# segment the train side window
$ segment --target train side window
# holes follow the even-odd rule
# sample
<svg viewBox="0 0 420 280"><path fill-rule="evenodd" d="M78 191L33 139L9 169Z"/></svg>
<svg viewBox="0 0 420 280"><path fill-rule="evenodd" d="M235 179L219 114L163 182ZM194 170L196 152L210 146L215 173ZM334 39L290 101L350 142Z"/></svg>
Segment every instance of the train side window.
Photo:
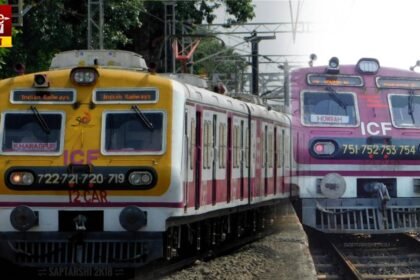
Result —
<svg viewBox="0 0 420 280"><path fill-rule="evenodd" d="M282 129L280 134L278 134L278 139L276 145L277 143L276 151L277 149L277 168L281 168L283 163L283 156L284 152L285 152L283 147L284 139L284 129L283 131Z"/></svg>
<svg viewBox="0 0 420 280"><path fill-rule="evenodd" d="M270 131L268 134L268 167L272 168L273 166L274 152L273 147L274 149L274 143L273 132Z"/></svg>
<svg viewBox="0 0 420 280"><path fill-rule="evenodd" d="M213 168L212 167L213 159L213 141L214 143L213 134L213 122L214 121L210 120L208 122L208 155L207 160L208 158L207 167L209 169Z"/></svg>
<svg viewBox="0 0 420 280"><path fill-rule="evenodd" d="M226 124L222 123L220 123L219 126L219 168L225 168L226 166L226 157L227 141L226 128Z"/></svg>
<svg viewBox="0 0 420 280"><path fill-rule="evenodd" d="M33 112L5 112L2 118L2 125L3 137L1 140L1 152L4 154L22 154L51 155L61 154L63 150L64 126L64 113L58 112L38 112L39 116L35 116Z"/></svg>
<svg viewBox="0 0 420 280"><path fill-rule="evenodd" d="M241 163L241 140L242 142L241 133L241 127L239 126L237 126L237 138L236 136L237 142L237 146L236 144L237 151L236 153L237 157L236 161L237 163L236 167L239 168Z"/></svg>
<svg viewBox="0 0 420 280"><path fill-rule="evenodd" d="M163 154L165 147L166 115L164 112L150 111L142 111L143 114L146 119L152 126L148 125L137 113L124 111L113 111L111 112L104 112L104 121L102 125L103 132L102 133L103 140L102 138L101 150L103 154Z"/></svg>
<svg viewBox="0 0 420 280"><path fill-rule="evenodd" d="M233 135L233 168L238 168L240 160L239 161L240 153L240 139L239 126L237 125L234 126Z"/></svg>
<svg viewBox="0 0 420 280"><path fill-rule="evenodd" d="M267 149L267 127L268 126L264 125L264 132L262 133L261 140L261 147L262 163L262 167L266 167L267 165L267 161L266 163L267 157L267 153L266 155Z"/></svg>
<svg viewBox="0 0 420 280"><path fill-rule="evenodd" d="M400 128L420 128L420 96L412 95L391 94L389 97L391 110L392 121L394 126Z"/></svg>
<svg viewBox="0 0 420 280"><path fill-rule="evenodd" d="M208 121L204 121L203 136L203 148L204 146L203 155L203 169L207 169L208 167L208 159L209 147L208 140L209 128Z"/></svg>
<svg viewBox="0 0 420 280"><path fill-rule="evenodd" d="M233 148L232 150L233 154L233 163L232 167L235 168L237 167L237 156L236 158L237 150L237 127L238 126L234 125L233 130L233 142L232 140Z"/></svg>
<svg viewBox="0 0 420 280"><path fill-rule="evenodd" d="M204 122L204 154L203 169L210 169L211 167L211 158L213 146L213 132L212 121L208 120Z"/></svg>
<svg viewBox="0 0 420 280"><path fill-rule="evenodd" d="M303 114L302 118L303 124L318 126L358 126L357 105L355 101L355 97L353 93L309 92L303 92L302 102Z"/></svg>
<svg viewBox="0 0 420 280"><path fill-rule="evenodd" d="M228 147L228 138L227 125L225 122L223 125L223 153L222 151L223 159L223 168L226 168L227 157Z"/></svg>
<svg viewBox="0 0 420 280"><path fill-rule="evenodd" d="M246 127L245 132L245 156L244 154L245 162L245 167L248 168L249 168L249 156L250 148L249 129L250 128Z"/></svg>

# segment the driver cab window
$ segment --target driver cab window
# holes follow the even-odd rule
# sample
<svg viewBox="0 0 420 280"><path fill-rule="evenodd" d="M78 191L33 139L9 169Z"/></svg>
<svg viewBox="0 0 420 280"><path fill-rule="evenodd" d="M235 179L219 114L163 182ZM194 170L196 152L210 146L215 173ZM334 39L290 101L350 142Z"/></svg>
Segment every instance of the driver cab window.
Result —
<svg viewBox="0 0 420 280"><path fill-rule="evenodd" d="M25 154L29 155L34 154L38 155L43 154L47 155L56 154L60 154L62 150L62 141L64 130L64 117L63 113L43 112L39 112L38 116L31 112L29 113L10 113L8 112L3 114L2 123L3 136L1 140L1 152L7 154Z"/></svg>
<svg viewBox="0 0 420 280"><path fill-rule="evenodd" d="M304 125L325 126L354 126L358 125L358 121L354 95L350 93L324 92L304 92L302 97L303 103L303 116L302 120Z"/></svg>

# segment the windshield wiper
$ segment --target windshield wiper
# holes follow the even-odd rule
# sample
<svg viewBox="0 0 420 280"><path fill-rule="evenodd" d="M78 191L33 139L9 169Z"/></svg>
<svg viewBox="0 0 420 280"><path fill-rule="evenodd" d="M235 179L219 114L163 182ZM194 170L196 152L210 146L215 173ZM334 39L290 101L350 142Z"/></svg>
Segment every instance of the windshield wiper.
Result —
<svg viewBox="0 0 420 280"><path fill-rule="evenodd" d="M339 106L345 110L347 110L347 106L340 98L337 93L332 87L328 86L325 89L327 90L329 95Z"/></svg>
<svg viewBox="0 0 420 280"><path fill-rule="evenodd" d="M39 124L42 128L46 134L50 134L51 131L46 121L42 115L39 112L35 106L31 106L30 108L35 116Z"/></svg>
<svg viewBox="0 0 420 280"><path fill-rule="evenodd" d="M135 111L140 120L151 130L153 130L153 125L151 121L147 118L139 108L137 105L134 105L130 108Z"/></svg>
<svg viewBox="0 0 420 280"><path fill-rule="evenodd" d="M411 117L413 124L415 124L414 112L413 107L414 94L414 90L409 90L408 105L408 113Z"/></svg>

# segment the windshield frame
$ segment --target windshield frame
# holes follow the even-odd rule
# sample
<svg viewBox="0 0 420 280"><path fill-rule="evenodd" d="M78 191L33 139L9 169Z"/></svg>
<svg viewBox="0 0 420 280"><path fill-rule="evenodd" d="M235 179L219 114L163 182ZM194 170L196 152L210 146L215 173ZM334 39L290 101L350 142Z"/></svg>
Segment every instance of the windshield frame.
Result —
<svg viewBox="0 0 420 280"><path fill-rule="evenodd" d="M123 151L110 151L106 149L106 125L107 115L114 114L131 114L136 115L136 112L130 109L126 110L104 110L102 113L101 136L101 143L100 147L101 151L101 154L106 155L122 155L120 156L129 155L161 155L165 153L167 148L167 125L168 119L167 115L168 115L166 111L161 109L157 110L152 110L148 109L146 110L142 109L143 114L155 113L159 113L163 115L162 132L162 149L159 151L129 151L131 150ZM141 121L139 118L138 120L140 123Z"/></svg>
<svg viewBox="0 0 420 280"><path fill-rule="evenodd" d="M63 111L39 111L39 114L44 115L48 115L46 114L53 115L51 114L57 115L61 115L61 122L59 138L59 147L58 151L48 152L42 151L44 152L28 151L19 151L15 152L11 151L3 151L3 142L5 134L5 122L7 114L27 114L31 115L35 114L30 110L20 111L13 111L5 111L1 113L0 130L0 155L13 155L36 156L53 156L62 155L64 150L64 141L66 126L65 128L66 118L66 113Z"/></svg>
<svg viewBox="0 0 420 280"><path fill-rule="evenodd" d="M394 115L392 103L392 97L395 96L402 96L407 97L407 111L409 102L408 98L410 97L410 93L409 92L405 93L401 92L395 93L397 92L390 92L387 97L388 99L389 108L391 119L392 124L395 128L410 129L420 129L420 120L419 118L418 126L412 125L398 125L395 120L396 120L395 116ZM413 96L419 98L420 100L420 95L418 95L414 94ZM413 114L414 112L416 110L413 110Z"/></svg>
<svg viewBox="0 0 420 280"><path fill-rule="evenodd" d="M336 123L338 124L330 123L309 123L305 122L305 110L304 97L305 93L314 94L323 94L330 95L332 94L329 90L321 89L319 90L301 90L300 95L300 115L301 125L309 127L360 127L360 115L357 96L356 92L344 91L339 91L335 90L333 94L337 96L338 98L343 94L349 94L353 97L356 122L355 124L342 124Z"/></svg>

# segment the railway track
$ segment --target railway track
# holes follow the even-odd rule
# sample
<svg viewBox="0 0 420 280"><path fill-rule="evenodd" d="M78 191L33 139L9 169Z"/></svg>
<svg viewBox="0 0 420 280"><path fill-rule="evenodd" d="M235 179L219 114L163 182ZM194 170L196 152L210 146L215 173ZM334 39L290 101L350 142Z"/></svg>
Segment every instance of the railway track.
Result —
<svg viewBox="0 0 420 280"><path fill-rule="evenodd" d="M407 235L398 234L394 235L374 236L350 236L346 235L334 236L316 236L316 238L310 239L311 251L317 271L318 279L367 279L371 280L382 279L420 279L420 240L417 235Z"/></svg>
<svg viewBox="0 0 420 280"><path fill-rule="evenodd" d="M130 280L135 280L139 279L144 280L152 280L162 278L171 274L179 270L183 269L192 265L197 261L208 261L216 258L233 252L245 245L256 241L267 236L276 232L276 229L272 228L274 229L269 229L263 232L259 232L254 235L248 236L237 240L233 242L209 249L189 257L183 257L170 261L164 261L139 269L134 272L134 278L130 278Z"/></svg>

